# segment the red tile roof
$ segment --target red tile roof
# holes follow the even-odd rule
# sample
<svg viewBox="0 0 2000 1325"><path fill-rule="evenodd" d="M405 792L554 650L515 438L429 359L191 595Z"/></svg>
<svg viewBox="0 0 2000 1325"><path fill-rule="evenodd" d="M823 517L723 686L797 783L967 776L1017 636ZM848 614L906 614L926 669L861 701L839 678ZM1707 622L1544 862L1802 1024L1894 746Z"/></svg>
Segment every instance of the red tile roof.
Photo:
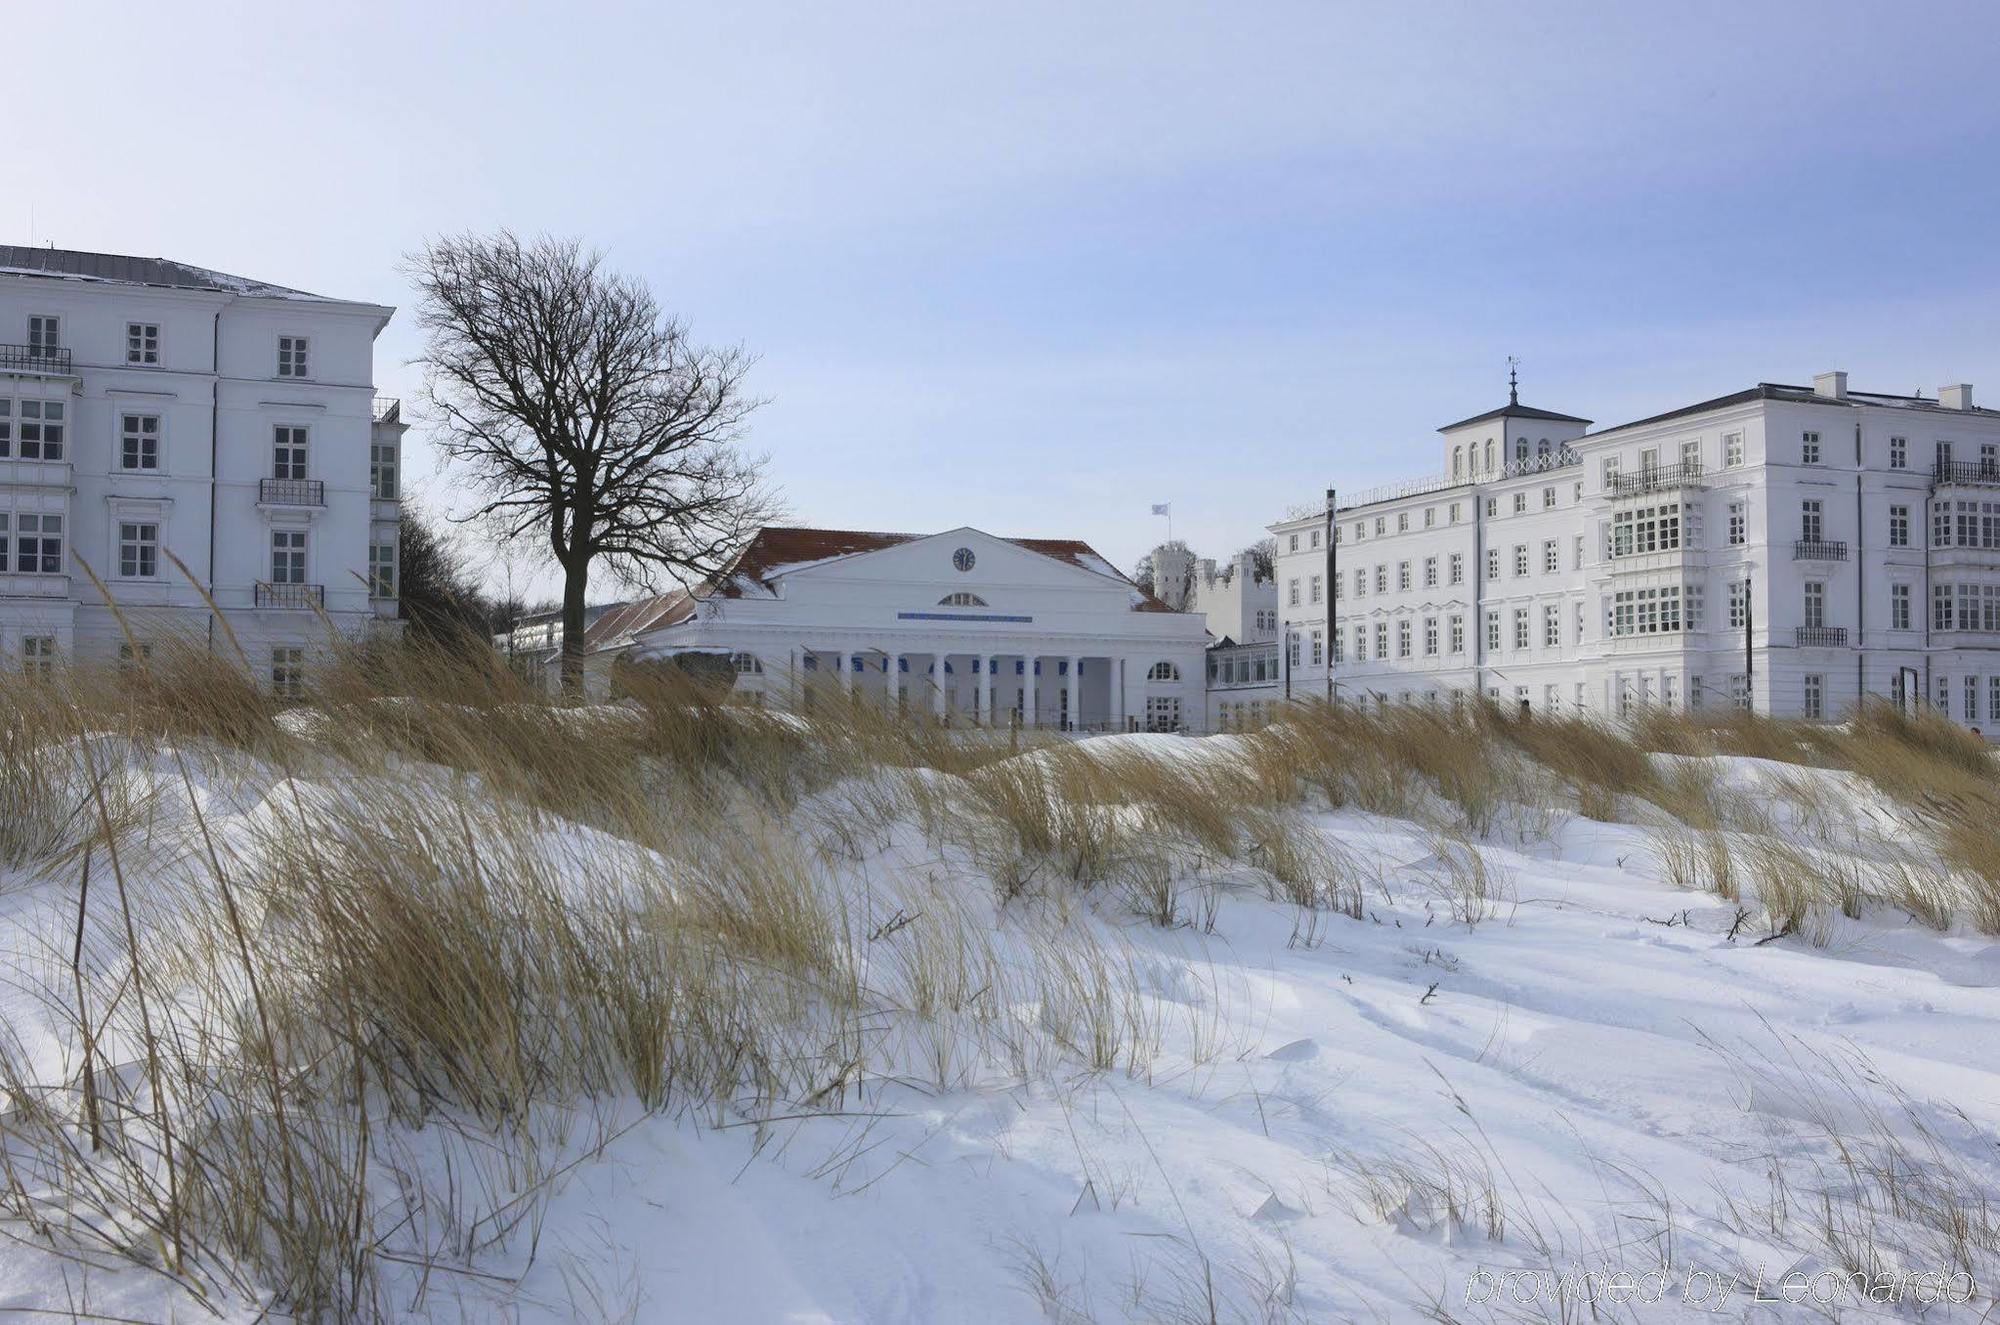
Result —
<svg viewBox="0 0 2000 1325"><path fill-rule="evenodd" d="M697 598L682 589L665 594L618 604L601 613L585 630L585 653L623 646L633 641L641 633L679 623L694 614Z"/></svg>
<svg viewBox="0 0 2000 1325"><path fill-rule="evenodd" d="M769 526L762 528L723 578L719 593L727 597L740 597L748 582L770 587L770 576L792 568L908 543L931 535L900 533ZM1108 560L1080 539L1010 538L1004 540L1022 548L1123 582L1142 595L1132 610L1165 612L1172 609L1140 590Z"/></svg>

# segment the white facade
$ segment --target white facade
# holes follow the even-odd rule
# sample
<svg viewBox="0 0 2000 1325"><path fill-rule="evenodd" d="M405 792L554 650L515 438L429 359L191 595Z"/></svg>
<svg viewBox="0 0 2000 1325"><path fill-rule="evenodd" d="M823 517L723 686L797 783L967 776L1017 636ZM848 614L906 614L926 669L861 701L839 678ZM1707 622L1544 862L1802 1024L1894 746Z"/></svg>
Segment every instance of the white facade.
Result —
<svg viewBox="0 0 2000 1325"><path fill-rule="evenodd" d="M688 620L640 636L641 655L726 651L736 659L737 691L753 701L798 710L838 695L965 724L1092 730L1205 730L1203 653L1208 640L1200 617L1166 610L1083 543L1066 540L1006 539L965 528L927 536L802 529L765 529Z"/></svg>
<svg viewBox="0 0 2000 1325"><path fill-rule="evenodd" d="M97 660L119 657L127 639L88 573L98 575L144 647L171 637L215 641L202 590L209 589L255 668L283 687L335 629L350 636L396 619L396 540L402 423L397 405L374 399L371 347L392 309L319 297L160 260L0 246L0 658L34 664L49 656Z"/></svg>
<svg viewBox="0 0 2000 1325"><path fill-rule="evenodd" d="M1381 704L1443 701L1455 692L1480 693L1512 707L1625 715L1641 704L1686 708L1736 703L1773 716L1837 717L1865 694L1897 699L1909 684L1955 719L1991 733L2000 709L2000 412L1972 406L1970 386L1945 387L1936 399L1848 391L1845 374L1828 373L1809 387L1766 385L1601 432L1586 433L1587 421L1514 404L1443 429L1443 473L1341 505L1334 518L1333 634L1328 636L1326 513L1300 509L1275 525L1280 606L1286 624L1286 693L1309 698L1333 689L1339 698Z"/></svg>

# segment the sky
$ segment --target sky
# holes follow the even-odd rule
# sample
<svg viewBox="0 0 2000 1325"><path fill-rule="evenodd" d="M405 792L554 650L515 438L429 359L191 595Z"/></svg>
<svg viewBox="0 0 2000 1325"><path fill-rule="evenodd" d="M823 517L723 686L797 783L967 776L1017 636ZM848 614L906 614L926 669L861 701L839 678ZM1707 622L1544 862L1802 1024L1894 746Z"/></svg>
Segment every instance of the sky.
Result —
<svg viewBox="0 0 2000 1325"><path fill-rule="evenodd" d="M1947 3L1335 4L385 5L31 5L10 12L10 101L17 124L0 190L0 240L170 258L402 310L376 344L380 392L414 398L422 375L403 258L435 235L501 229L579 237L652 289L703 340L755 352L751 438L795 524L923 532L970 524L1003 536L1080 537L1128 569L1166 530L1224 559L1293 505L1438 468L1437 426L1504 403L1508 355L1520 357L1523 402L1614 424L1750 386L1843 368L1857 389L1907 392L1966 380L2000 403L2000 5ZM417 423L407 471L422 501L446 511L462 500ZM481 560L534 578L539 550L525 545Z"/></svg>

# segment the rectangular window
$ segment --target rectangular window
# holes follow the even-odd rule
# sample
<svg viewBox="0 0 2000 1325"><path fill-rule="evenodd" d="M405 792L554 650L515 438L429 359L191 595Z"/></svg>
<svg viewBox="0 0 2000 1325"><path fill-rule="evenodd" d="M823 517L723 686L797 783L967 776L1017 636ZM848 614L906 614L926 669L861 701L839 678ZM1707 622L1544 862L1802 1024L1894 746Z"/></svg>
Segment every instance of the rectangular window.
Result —
<svg viewBox="0 0 2000 1325"><path fill-rule="evenodd" d="M28 320L28 349L31 358L48 357L61 348L60 319L53 315L31 315Z"/></svg>
<svg viewBox="0 0 2000 1325"><path fill-rule="evenodd" d="M1936 630L1951 630L1954 626L1954 600L1953 587L1948 585L1933 585L1933 615L1932 628Z"/></svg>
<svg viewBox="0 0 2000 1325"><path fill-rule="evenodd" d="M1385 563L1376 565L1374 569L1374 592L1379 595L1387 592L1387 567Z"/></svg>
<svg viewBox="0 0 2000 1325"><path fill-rule="evenodd" d="M1317 550L1321 545L1321 530L1315 529L1310 532L1310 547Z"/></svg>
<svg viewBox="0 0 2000 1325"><path fill-rule="evenodd" d="M1618 459L1614 456L1603 460L1601 466L1601 485L1606 491L1614 489L1620 472Z"/></svg>
<svg viewBox="0 0 2000 1325"><path fill-rule="evenodd" d="M1386 532L1386 516L1376 516L1374 522L1374 527L1373 531L1376 536L1383 536Z"/></svg>
<svg viewBox="0 0 2000 1325"><path fill-rule="evenodd" d="M1449 583L1453 585L1463 584L1464 579L1464 557L1462 553L1452 553L1449 559Z"/></svg>
<svg viewBox="0 0 2000 1325"><path fill-rule="evenodd" d="M1891 628L1897 630L1908 630L1912 628L1911 623L1912 618L1911 587L1907 584L1892 584L1890 588L1891 606Z"/></svg>
<svg viewBox="0 0 2000 1325"><path fill-rule="evenodd" d="M1553 509L1557 504L1557 491L1554 486L1543 488L1543 509Z"/></svg>
<svg viewBox="0 0 2000 1325"><path fill-rule="evenodd" d="M1558 647L1561 641L1560 610L1557 605L1546 605L1543 610L1544 645L1551 648Z"/></svg>
<svg viewBox="0 0 2000 1325"><path fill-rule="evenodd" d="M1354 629L1354 653L1356 661L1365 661L1367 657L1366 640L1366 628L1358 624Z"/></svg>
<svg viewBox="0 0 2000 1325"><path fill-rule="evenodd" d="M1746 540L1746 526L1745 503L1741 501L1729 503L1728 509L1727 540L1728 545L1737 546L1743 545Z"/></svg>
<svg viewBox="0 0 2000 1325"><path fill-rule="evenodd" d="M1543 556L1544 572L1550 574L1558 573L1560 569L1560 553L1558 540L1550 539L1543 543Z"/></svg>
<svg viewBox="0 0 2000 1325"><path fill-rule="evenodd" d="M1573 569L1577 571L1583 570L1585 555L1585 535L1579 534L1574 536L1573 545Z"/></svg>
<svg viewBox="0 0 2000 1325"><path fill-rule="evenodd" d="M24 460L60 461L65 451L66 402L23 399L17 402L18 454Z"/></svg>
<svg viewBox="0 0 2000 1325"><path fill-rule="evenodd" d="M56 637L49 635L30 635L23 637L21 647L23 673L32 680L46 681L52 678L56 659Z"/></svg>
<svg viewBox="0 0 2000 1325"><path fill-rule="evenodd" d="M1686 473L1698 473L1701 467L1700 446L1699 439L1683 441L1680 447L1680 461Z"/></svg>
<svg viewBox="0 0 2000 1325"><path fill-rule="evenodd" d="M1800 535L1801 541L1817 543L1823 541L1823 502L1817 499L1807 499L1802 502Z"/></svg>
<svg viewBox="0 0 2000 1325"><path fill-rule="evenodd" d="M370 486L373 499L383 501L398 500L398 447L389 443L372 443L370 451Z"/></svg>
<svg viewBox="0 0 2000 1325"><path fill-rule="evenodd" d="M1820 581L1806 581L1803 586L1804 625L1809 628L1818 628L1825 626L1825 583Z"/></svg>
<svg viewBox="0 0 2000 1325"><path fill-rule="evenodd" d="M2000 714L2000 674L1988 676L1988 691L1987 698L1989 714Z"/></svg>
<svg viewBox="0 0 2000 1325"><path fill-rule="evenodd" d="M1448 506L1448 523L1456 525L1460 520L1460 503L1454 502Z"/></svg>
<svg viewBox="0 0 2000 1325"><path fill-rule="evenodd" d="M160 327L156 324L134 322L127 325L125 360L128 365L157 366L160 362Z"/></svg>
<svg viewBox="0 0 2000 1325"><path fill-rule="evenodd" d="M274 696L284 699L297 699L302 697L304 678L304 649L298 646L277 646L271 650L271 689Z"/></svg>
<svg viewBox="0 0 2000 1325"><path fill-rule="evenodd" d="M1408 532L1409 528L1409 514L1406 512L1399 512L1397 518L1398 533Z"/></svg>
<svg viewBox="0 0 2000 1325"><path fill-rule="evenodd" d="M1979 681L1977 677L1969 675L1964 678L1964 719L1968 722L1979 722Z"/></svg>
<svg viewBox="0 0 2000 1325"><path fill-rule="evenodd" d="M18 513L15 519L15 571L25 574L62 574L63 517L58 514Z"/></svg>
<svg viewBox="0 0 2000 1325"><path fill-rule="evenodd" d="M1375 624L1374 635L1374 653L1378 660L1388 658L1388 626L1386 622L1379 622Z"/></svg>
<svg viewBox="0 0 2000 1325"><path fill-rule="evenodd" d="M280 336L278 340L277 359L277 376L283 378L305 378L309 376L308 338L296 336Z"/></svg>
<svg viewBox="0 0 2000 1325"><path fill-rule="evenodd" d="M1323 576L1314 573L1309 580L1309 592L1308 599L1310 604L1317 605L1323 601Z"/></svg>
<svg viewBox="0 0 2000 1325"><path fill-rule="evenodd" d="M1621 591L1613 595L1606 624L1608 633L1613 637L1679 633L1684 627L1692 629L1695 602L1692 585L1685 596L1680 585ZM1684 604L1687 609L1686 618L1683 612Z"/></svg>
<svg viewBox="0 0 2000 1325"><path fill-rule="evenodd" d="M1527 495L1525 491L1517 491L1513 496L1513 513L1517 515L1525 513L1527 508Z"/></svg>
<svg viewBox="0 0 2000 1325"><path fill-rule="evenodd" d="M1530 643L1529 611L1524 608L1516 608L1513 612L1513 645L1516 650L1526 650Z"/></svg>
<svg viewBox="0 0 2000 1325"><path fill-rule="evenodd" d="M1497 517L1497 497L1489 495L1485 500L1485 514L1490 518Z"/></svg>
<svg viewBox="0 0 2000 1325"><path fill-rule="evenodd" d="M1891 547L1905 547L1909 545L1910 512L1908 505L1892 505L1889 509L1889 521L1888 542Z"/></svg>
<svg viewBox="0 0 2000 1325"><path fill-rule="evenodd" d="M1438 619L1434 617L1429 617L1424 619L1424 656L1436 656L1439 651L1439 632Z"/></svg>
<svg viewBox="0 0 2000 1325"><path fill-rule="evenodd" d="M1465 621L1463 615L1454 615L1449 618L1449 647L1452 654L1462 654L1465 650Z"/></svg>
<svg viewBox="0 0 2000 1325"><path fill-rule="evenodd" d="M1801 458L1804 465L1819 465L1821 461L1821 447L1820 434L1815 431L1807 431L1802 434Z"/></svg>
<svg viewBox="0 0 2000 1325"><path fill-rule="evenodd" d="M121 418L119 465L123 471L156 471L159 466L159 442L160 420L159 415L145 414L123 414Z"/></svg>
<svg viewBox="0 0 2000 1325"><path fill-rule="evenodd" d="M1485 632L1486 648L1489 654L1498 653L1500 646L1500 616L1498 610L1488 610L1485 617Z"/></svg>
<svg viewBox="0 0 2000 1325"><path fill-rule="evenodd" d="M1356 597L1364 596L1366 592L1366 568L1357 567L1354 572L1354 592Z"/></svg>
<svg viewBox="0 0 2000 1325"><path fill-rule="evenodd" d="M1425 558L1423 583L1425 588L1435 588L1438 584L1438 559L1434 556Z"/></svg>
<svg viewBox="0 0 2000 1325"><path fill-rule="evenodd" d="M1738 467L1744 463L1745 458L1744 435L1740 432L1734 432L1723 435L1723 462L1725 467Z"/></svg>
<svg viewBox="0 0 2000 1325"><path fill-rule="evenodd" d="M1412 648L1412 629L1410 620L1404 619L1397 622L1397 657L1402 658L1407 658L1411 656Z"/></svg>
<svg viewBox="0 0 2000 1325"><path fill-rule="evenodd" d="M1617 512L1613 517L1610 554L1614 558L1678 550L1682 543L1682 512L1678 503Z"/></svg>
<svg viewBox="0 0 2000 1325"><path fill-rule="evenodd" d="M1324 635L1322 629L1315 628L1310 631L1310 658L1312 667L1320 667L1324 661Z"/></svg>
<svg viewBox="0 0 2000 1325"><path fill-rule="evenodd" d="M1516 577L1525 576L1528 572L1528 545L1523 544L1513 546L1513 572Z"/></svg>
<svg viewBox="0 0 2000 1325"><path fill-rule="evenodd" d="M1893 470L1902 470L1907 468L1908 448L1907 439L1899 436L1892 436L1889 440L1889 468Z"/></svg>
<svg viewBox="0 0 2000 1325"><path fill-rule="evenodd" d="M1297 533L1291 533L1289 537L1288 551L1296 553L1299 549L1299 538Z"/></svg>
<svg viewBox="0 0 2000 1325"><path fill-rule="evenodd" d="M306 532L302 530L273 530L271 539L272 553L271 582L275 585L304 584L306 579Z"/></svg>
<svg viewBox="0 0 2000 1325"><path fill-rule="evenodd" d="M395 543L385 544L371 544L369 548L369 583L370 597L376 599L392 599L396 597L396 580L397 560Z"/></svg>
<svg viewBox="0 0 2000 1325"><path fill-rule="evenodd" d="M1423 526L1426 528L1432 528L1435 524L1436 507L1425 507L1423 513Z"/></svg>
<svg viewBox="0 0 2000 1325"><path fill-rule="evenodd" d="M308 430L305 426L277 425L274 430L272 478L282 480L303 480L307 478Z"/></svg>
<svg viewBox="0 0 2000 1325"><path fill-rule="evenodd" d="M1287 633L1287 655L1289 668L1296 669L1300 666L1301 648L1301 641L1297 631Z"/></svg>
<svg viewBox="0 0 2000 1325"><path fill-rule="evenodd" d="M1806 674L1803 679L1803 716L1809 719L1821 719L1824 715L1824 682L1822 674Z"/></svg>
<svg viewBox="0 0 2000 1325"><path fill-rule="evenodd" d="M1398 591L1408 591L1412 586L1412 570L1410 561L1403 561L1398 564Z"/></svg>
<svg viewBox="0 0 2000 1325"><path fill-rule="evenodd" d="M1287 590L1287 606L1296 607L1300 605L1300 583L1297 578L1293 578L1288 581Z"/></svg>
<svg viewBox="0 0 2000 1325"><path fill-rule="evenodd" d="M119 527L119 575L123 578L156 578L158 571L158 524L153 522L120 522Z"/></svg>

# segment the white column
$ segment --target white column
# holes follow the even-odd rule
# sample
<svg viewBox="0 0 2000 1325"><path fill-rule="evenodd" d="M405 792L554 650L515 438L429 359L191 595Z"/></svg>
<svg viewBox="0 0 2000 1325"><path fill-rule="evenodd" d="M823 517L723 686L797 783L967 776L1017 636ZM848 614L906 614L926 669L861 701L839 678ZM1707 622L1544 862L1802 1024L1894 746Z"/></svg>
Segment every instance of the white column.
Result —
<svg viewBox="0 0 2000 1325"><path fill-rule="evenodd" d="M932 655L933 660L931 675L933 683L932 692L933 715L941 720L946 716L946 669L947 655L942 652L937 652Z"/></svg>
<svg viewBox="0 0 2000 1325"><path fill-rule="evenodd" d="M1124 684L1125 659L1113 658L1108 661L1109 672L1108 677L1110 713L1113 727L1122 732L1127 726L1125 705Z"/></svg>
<svg viewBox="0 0 2000 1325"><path fill-rule="evenodd" d="M993 655L982 653L975 662L979 669L979 680L977 704L977 721L984 726L993 726Z"/></svg>
<svg viewBox="0 0 2000 1325"><path fill-rule="evenodd" d="M1069 657L1069 707L1070 729L1079 732L1082 728L1082 684L1081 667L1082 657L1078 655Z"/></svg>
<svg viewBox="0 0 2000 1325"><path fill-rule="evenodd" d="M900 654L885 650L885 703L887 712L893 715L899 712L900 680Z"/></svg>
<svg viewBox="0 0 2000 1325"><path fill-rule="evenodd" d="M1030 652L1023 656L1024 685L1023 718L1024 727L1033 728L1037 721L1037 678L1035 672L1036 659Z"/></svg>
<svg viewBox="0 0 2000 1325"><path fill-rule="evenodd" d="M851 696L852 690L854 654L844 650L838 654L840 670L841 689L843 696Z"/></svg>

